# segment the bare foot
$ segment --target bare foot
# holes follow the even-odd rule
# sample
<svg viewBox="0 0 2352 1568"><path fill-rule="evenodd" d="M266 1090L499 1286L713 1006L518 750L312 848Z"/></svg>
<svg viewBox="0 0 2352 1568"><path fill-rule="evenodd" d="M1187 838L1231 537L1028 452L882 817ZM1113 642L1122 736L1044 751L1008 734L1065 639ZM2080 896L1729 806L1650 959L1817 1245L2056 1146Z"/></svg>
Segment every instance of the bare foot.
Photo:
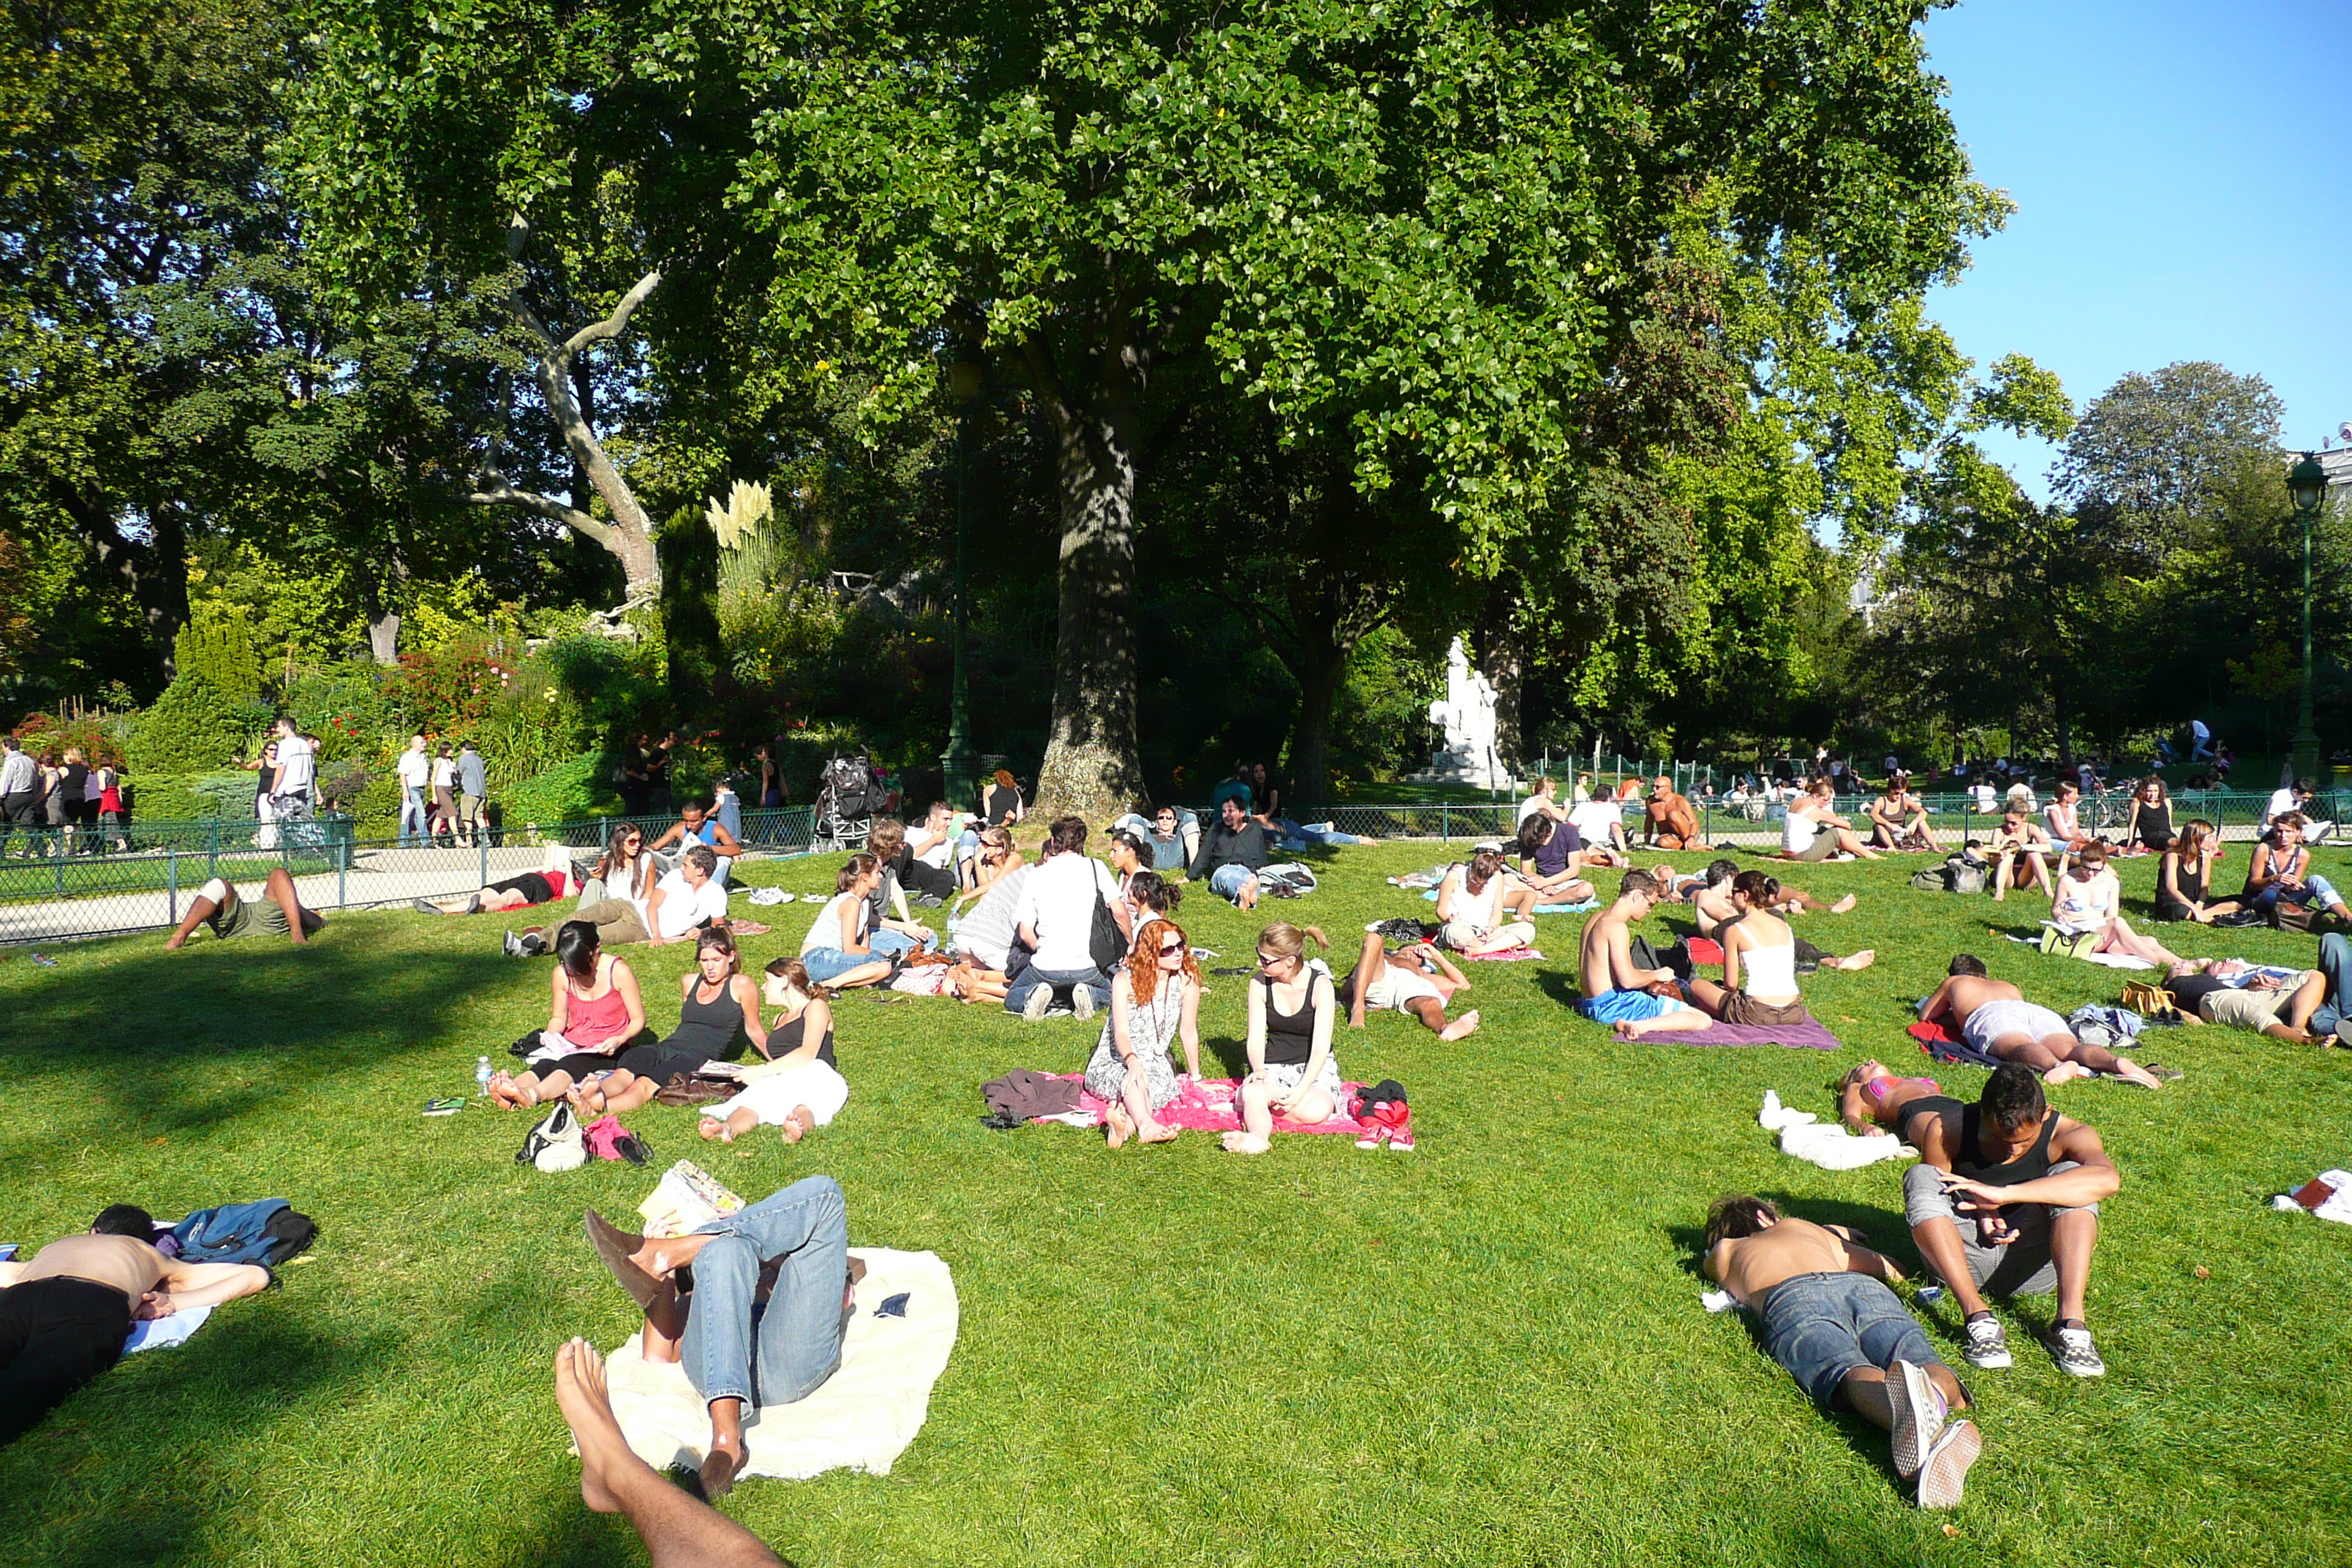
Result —
<svg viewBox="0 0 2352 1568"><path fill-rule="evenodd" d="M1250 1134L1241 1130L1223 1133L1222 1145L1226 1152L1247 1154L1257 1154L1268 1152L1271 1146L1269 1139Z"/></svg>
<svg viewBox="0 0 2352 1568"><path fill-rule="evenodd" d="M782 1136L787 1143L797 1143L814 1127L814 1113L805 1107L798 1107L789 1115L782 1125Z"/></svg>
<svg viewBox="0 0 2352 1568"><path fill-rule="evenodd" d="M603 1360L594 1347L576 1337L560 1347L555 1359L556 1395L562 1414L576 1442L582 1461L581 1496L587 1507L601 1513L619 1512L622 1505L607 1479L614 1468L644 1464L629 1449L611 1408Z"/></svg>
<svg viewBox="0 0 2352 1568"><path fill-rule="evenodd" d="M1850 893L1832 905L1829 911L1834 914L1843 914L1850 911L1858 904L1858 896Z"/></svg>
<svg viewBox="0 0 2352 1568"><path fill-rule="evenodd" d="M164 944L166 951L175 951L184 947L184 938L175 933Z"/></svg>
<svg viewBox="0 0 2352 1568"><path fill-rule="evenodd" d="M1132 1118L1122 1104L1113 1100L1106 1109L1107 1142L1108 1147L1113 1150L1120 1149L1136 1130Z"/></svg>
<svg viewBox="0 0 2352 1568"><path fill-rule="evenodd" d="M714 1118L705 1117L698 1121L698 1132L703 1140L722 1139L727 1142L732 1142L731 1135L727 1133L723 1124Z"/></svg>
<svg viewBox="0 0 2352 1568"><path fill-rule="evenodd" d="M2146 1069L2126 1058L2119 1058L2116 1076L2126 1081L2152 1089L2160 1089L2163 1086L2162 1081Z"/></svg>
<svg viewBox="0 0 2352 1568"><path fill-rule="evenodd" d="M492 1076L487 1087L488 1094L495 1103L506 1108L513 1108L520 1103L519 1091L509 1072L500 1071Z"/></svg>
<svg viewBox="0 0 2352 1568"><path fill-rule="evenodd" d="M2074 1061L2062 1061L2044 1073L2042 1080L2046 1085L2057 1085L2074 1079L2094 1076L2090 1069Z"/></svg>
<svg viewBox="0 0 2352 1568"><path fill-rule="evenodd" d="M1138 1142L1144 1144L1154 1144L1169 1142L1178 1138L1181 1129L1156 1123L1149 1130L1139 1132Z"/></svg>
<svg viewBox="0 0 2352 1568"><path fill-rule="evenodd" d="M1456 1041L1475 1032L1479 1026L1480 1014L1475 1008L1450 1023L1437 1034L1442 1041Z"/></svg>
<svg viewBox="0 0 2352 1568"><path fill-rule="evenodd" d="M1843 971L1856 971L1868 968L1874 961L1874 950L1863 950L1831 962L1828 966Z"/></svg>

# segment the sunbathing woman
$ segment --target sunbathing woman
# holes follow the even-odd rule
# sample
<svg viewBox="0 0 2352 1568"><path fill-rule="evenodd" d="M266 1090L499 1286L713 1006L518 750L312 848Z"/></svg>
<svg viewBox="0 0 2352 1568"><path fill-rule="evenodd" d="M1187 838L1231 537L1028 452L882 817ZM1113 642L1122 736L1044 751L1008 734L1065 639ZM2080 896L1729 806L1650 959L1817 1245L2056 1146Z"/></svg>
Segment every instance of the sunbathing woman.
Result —
<svg viewBox="0 0 2352 1568"><path fill-rule="evenodd" d="M1707 866L1706 886L1690 895L1701 935L1720 940L1722 927L1739 918L1739 907L1731 896L1730 881L1738 874L1736 863L1723 858ZM1844 914L1859 901L1851 893L1832 905L1824 905L1817 899L1775 880L1777 890L1770 910L1783 916L1801 910ZM1801 936L1794 936L1798 962L1832 969L1862 970L1874 963L1874 950L1866 949L1843 958L1822 951Z"/></svg>
<svg viewBox="0 0 2352 1568"><path fill-rule="evenodd" d="M764 1062L727 1068L722 1074L746 1086L737 1095L705 1112L698 1128L702 1138L731 1142L763 1123L780 1127L784 1142L796 1143L815 1128L827 1125L845 1104L850 1089L837 1069L832 1016L824 988L813 985L804 968L796 958L778 958L766 966L762 999L782 1011L760 1049ZM705 1076L721 1076L709 1068Z"/></svg>
<svg viewBox="0 0 2352 1568"><path fill-rule="evenodd" d="M2181 960L2154 939L2136 933L2120 913L2120 884L2108 864L2108 848L2103 841L2089 838L2079 843L2073 866L2058 878L2053 890L2051 921L2064 935L2095 934L2090 952L2122 953L2155 963L2174 964Z"/></svg>
<svg viewBox="0 0 2352 1568"><path fill-rule="evenodd" d="M1734 878L1730 897L1738 918L1718 928L1726 956L1723 984L1696 977L1683 983L1684 997L1706 1019L1756 1026L1787 1026L1811 1023L1796 982L1796 951L1792 931L1771 910L1780 892L1778 881L1761 871L1748 870ZM1652 1033L1707 1026L1707 1021L1694 1022L1694 1014L1686 1008L1647 1019L1620 1021L1615 1027L1619 1039L1636 1039Z"/></svg>
<svg viewBox="0 0 2352 1568"><path fill-rule="evenodd" d="M765 1056L767 1033L761 1023L759 989L741 971L740 958L731 934L721 927L702 931L697 943L697 972L680 976L681 1013L679 1026L657 1044L635 1046L623 1053L615 1070L599 1084L584 1086L575 1103L584 1113L625 1113L646 1105L675 1076L695 1077L709 1061L732 1062L742 1055L745 1040Z"/></svg>
<svg viewBox="0 0 2352 1568"><path fill-rule="evenodd" d="M1535 889L1506 871L1501 853L1492 849L1481 849L1465 864L1452 868L1440 885L1436 909L1445 943L1454 951L1475 955L1529 946L1537 931L1531 918L1536 898Z"/></svg>
<svg viewBox="0 0 2352 1568"><path fill-rule="evenodd" d="M1307 939L1328 950L1328 942L1319 929L1282 923L1266 926L1257 942L1257 968L1248 985L1246 1050L1250 1071L1240 1086L1239 1100L1243 1129L1223 1135L1223 1145L1229 1152L1266 1152L1276 1117L1297 1126L1315 1126L1339 1116L1343 1086L1331 1047L1338 1009L1335 988L1328 964L1303 957Z"/></svg>
<svg viewBox="0 0 2352 1568"><path fill-rule="evenodd" d="M555 947L559 961L551 978L551 1002L549 1022L520 1076L502 1070L490 1079L488 1091L494 1103L508 1108L527 1108L570 1094L577 1086L614 1068L617 1057L646 1026L646 1012L637 981L626 961L601 952L595 923L574 919L557 931Z"/></svg>
<svg viewBox="0 0 2352 1568"><path fill-rule="evenodd" d="M1910 1107L1916 1101L1942 1094L1936 1079L1924 1078L1898 1078L1880 1062L1870 1060L1849 1071L1841 1086L1839 1108L1842 1121L1850 1130L1868 1135L1905 1135Z"/></svg>
<svg viewBox="0 0 2352 1568"><path fill-rule="evenodd" d="M1199 1077L1198 1007L1203 983L1186 934L1170 920L1153 919L1139 933L1131 953L1114 976L1103 1032L1086 1068L1085 1088L1106 1103L1107 1142L1115 1151L1132 1137L1146 1144L1173 1141L1181 1130L1160 1123L1155 1113L1175 1100L1179 1090L1170 1047L1181 1032L1188 1078Z"/></svg>
<svg viewBox="0 0 2352 1568"><path fill-rule="evenodd" d="M1380 932L1368 932L1359 964L1339 989L1338 1001L1349 1009L1350 1027L1364 1027L1368 1009L1391 1008L1415 1017L1445 1042L1464 1038L1478 1028L1479 1014L1474 1009L1449 1022L1444 1009L1453 995L1471 985L1459 969L1429 942L1413 942L1393 953L1389 952Z"/></svg>
<svg viewBox="0 0 2352 1568"><path fill-rule="evenodd" d="M412 906L417 912L453 915L506 911L549 902L564 895L572 867L569 848L558 842L545 847L541 868L489 883L468 894L440 900L416 900Z"/></svg>
<svg viewBox="0 0 2352 1568"><path fill-rule="evenodd" d="M906 957L886 984L887 990L898 994L912 996L945 996L973 1004L991 1002L1002 1005L1010 985L1003 972L987 969L968 957L936 953L919 953Z"/></svg>

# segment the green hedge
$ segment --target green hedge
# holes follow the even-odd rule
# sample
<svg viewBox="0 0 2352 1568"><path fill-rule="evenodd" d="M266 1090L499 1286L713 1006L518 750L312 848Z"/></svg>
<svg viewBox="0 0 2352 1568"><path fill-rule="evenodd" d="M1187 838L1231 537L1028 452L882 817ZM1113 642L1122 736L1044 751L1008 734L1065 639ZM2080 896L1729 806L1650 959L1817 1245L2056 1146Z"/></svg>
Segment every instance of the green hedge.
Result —
<svg viewBox="0 0 2352 1568"><path fill-rule="evenodd" d="M526 823L554 824L578 821L619 813L620 798L610 782L610 765L603 752L591 750L517 784L499 803L507 826L518 828Z"/></svg>

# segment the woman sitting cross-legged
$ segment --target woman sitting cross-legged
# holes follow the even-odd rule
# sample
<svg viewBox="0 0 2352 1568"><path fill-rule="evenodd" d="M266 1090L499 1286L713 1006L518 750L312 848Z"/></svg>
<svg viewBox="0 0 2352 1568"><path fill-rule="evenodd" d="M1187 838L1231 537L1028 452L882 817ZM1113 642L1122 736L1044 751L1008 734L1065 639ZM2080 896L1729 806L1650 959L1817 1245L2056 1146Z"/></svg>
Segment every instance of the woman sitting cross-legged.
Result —
<svg viewBox="0 0 2352 1568"><path fill-rule="evenodd" d="M625 960L602 952L596 925L587 920L568 921L557 931L555 948L559 960L551 976L551 1003L549 1022L520 1075L500 1070L489 1081L488 1091L494 1103L507 1108L526 1108L572 1093L577 1086L614 1068L617 1057L646 1027L646 1013L637 980Z"/></svg>
<svg viewBox="0 0 2352 1568"><path fill-rule="evenodd" d="M803 941L800 956L813 980L835 991L879 983L890 976L891 960L874 949L871 929L872 895L880 885L883 873L877 857L863 852L852 856L836 875L837 893L820 909Z"/></svg>
<svg viewBox="0 0 2352 1568"><path fill-rule="evenodd" d="M1201 972L1182 930L1166 919L1153 919L1139 934L1131 953L1113 977L1107 1020L1085 1073L1085 1089L1107 1103L1108 1143L1116 1150L1132 1136L1148 1144L1176 1139L1180 1130L1160 1124L1155 1114L1176 1098L1179 1089L1170 1048L1181 1031L1188 1077L1197 1079L1199 1071L1198 1005L1202 988Z"/></svg>
<svg viewBox="0 0 2352 1568"><path fill-rule="evenodd" d="M1705 885L1692 891L1690 898L1701 936L1720 940L1723 929L1740 919L1743 908L1734 895L1734 885L1740 873L1735 862L1720 858L1706 868ZM1841 914L1852 910L1858 899L1850 893L1831 906L1772 878L1774 890L1769 908L1776 915L1824 910ZM1865 970L1874 962L1874 950L1865 949L1845 957L1833 954L1792 933L1798 963L1841 970Z"/></svg>
<svg viewBox="0 0 2352 1568"><path fill-rule="evenodd" d="M1505 869L1503 856L1496 849L1481 849L1465 864L1454 867L1440 884L1437 912L1446 944L1457 952L1477 955L1530 946L1537 931L1530 917L1536 899L1535 890Z"/></svg>
<svg viewBox="0 0 2352 1568"><path fill-rule="evenodd" d="M2172 807L2167 785L2160 775L2151 774L2143 781L2133 796L2130 818L2126 827L2124 854L2166 853L2173 847L2176 832L2172 823Z"/></svg>
<svg viewBox="0 0 2352 1568"><path fill-rule="evenodd" d="M765 1054L767 1033L761 1023L759 990L741 970L740 956L730 933L721 927L703 931L697 943L697 972L681 976L681 1013L679 1026L659 1043L634 1047L622 1054L615 1070L600 1083L584 1086L575 1102L584 1111L625 1113L644 1106L675 1076L694 1077L707 1062L730 1062L741 1057L746 1040Z"/></svg>
<svg viewBox="0 0 2352 1568"><path fill-rule="evenodd" d="M2083 840L2075 853L2074 866L2058 878L2053 892L2051 921L2063 935L2097 934L2090 951L2096 952L2119 952L2155 963L2172 964L2181 961L2155 939L2136 934L2120 913L2120 885L2108 863L2108 848L2102 840Z"/></svg>
<svg viewBox="0 0 2352 1568"><path fill-rule="evenodd" d="M2191 818L2183 824L2160 859L2153 907L2156 920L2211 924L2217 917L2236 913L2242 908L2235 899L2213 899L2210 888L2212 874L2222 855L2215 827L2202 818Z"/></svg>
<svg viewBox="0 0 2352 1568"><path fill-rule="evenodd" d="M1478 1027L1480 1013L1474 1009L1449 1022L1444 1010L1452 996L1471 985L1460 970L1430 942L1412 942L1391 953L1378 931L1367 934L1359 963L1339 989L1339 1001L1349 1009L1350 1027L1364 1027L1368 1010L1391 1008L1415 1017L1445 1042L1464 1038Z"/></svg>
<svg viewBox="0 0 2352 1568"><path fill-rule="evenodd" d="M1876 847L1897 851L1932 851L1936 847L1929 824L1929 816L1924 802L1909 792L1909 775L1898 773L1890 776L1881 796L1873 802L1865 813L1874 826L1870 843Z"/></svg>
<svg viewBox="0 0 2352 1568"><path fill-rule="evenodd" d="M797 1142L814 1128L828 1125L846 1102L850 1088L836 1068L833 1019L824 990L813 984L798 959L780 958L768 964L762 992L766 1003L782 1010L761 1049L764 1062L731 1068L725 1075L746 1086L739 1094L706 1111L698 1126L701 1137L730 1142L763 1123L780 1127L785 1142Z"/></svg>
<svg viewBox="0 0 2352 1568"><path fill-rule="evenodd" d="M2323 877L2313 873L2311 852L2302 841L2307 820L2298 812L2287 812L2273 819L2273 842L2255 845L2240 902L2266 918L2275 919L2280 904L2305 910L2315 906L2352 926L2352 912L2336 889Z"/></svg>
<svg viewBox="0 0 2352 1568"><path fill-rule="evenodd" d="M1335 987L1328 964L1304 958L1307 939L1328 950L1328 943L1319 929L1277 922L1264 929L1257 942L1257 970L1248 984L1246 1051L1251 1070L1240 1087L1239 1100L1244 1129L1223 1134L1223 1146L1231 1152L1266 1152L1275 1117L1310 1127L1339 1116L1343 1086L1331 1048L1338 1007Z"/></svg>
<svg viewBox="0 0 2352 1568"><path fill-rule="evenodd" d="M1790 1026L1811 1022L1794 976L1797 956L1794 935L1786 922L1771 911L1781 893L1777 880L1762 871L1747 870L1733 879L1730 896L1738 917L1717 930L1725 953L1725 982L1720 985L1702 978L1690 979L1682 987L1692 1007L1642 1020L1619 1022L1618 1037L1631 1039L1664 1030L1706 1028L1717 1020L1740 1026Z"/></svg>

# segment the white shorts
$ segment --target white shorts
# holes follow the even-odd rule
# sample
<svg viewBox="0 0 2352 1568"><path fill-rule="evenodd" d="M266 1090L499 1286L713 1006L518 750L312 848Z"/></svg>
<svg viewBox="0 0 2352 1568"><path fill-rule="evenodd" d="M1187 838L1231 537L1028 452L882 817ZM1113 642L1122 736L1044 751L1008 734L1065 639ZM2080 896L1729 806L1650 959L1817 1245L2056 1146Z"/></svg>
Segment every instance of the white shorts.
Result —
<svg viewBox="0 0 2352 1568"><path fill-rule="evenodd" d="M1423 997L1439 997L1437 987L1428 976L1411 970L1401 969L1382 960L1382 975L1367 988L1363 998L1368 1008L1391 1008L1400 1012L1410 1012L1412 1003Z"/></svg>
<svg viewBox="0 0 2352 1568"><path fill-rule="evenodd" d="M2004 1036L2021 1035L2037 1041L2053 1035L2071 1036L2072 1032L2064 1018L2046 1007L2021 1000L2003 999L1986 1003L1974 1011L1965 1022L1960 1032L1967 1044L1990 1054L1992 1042Z"/></svg>
<svg viewBox="0 0 2352 1568"><path fill-rule="evenodd" d="M713 1106L703 1114L723 1121L738 1110L752 1110L762 1125L782 1125L795 1108L804 1106L814 1114L817 1127L827 1126L845 1104L850 1088L835 1068L814 1060L749 1083L735 1097Z"/></svg>

